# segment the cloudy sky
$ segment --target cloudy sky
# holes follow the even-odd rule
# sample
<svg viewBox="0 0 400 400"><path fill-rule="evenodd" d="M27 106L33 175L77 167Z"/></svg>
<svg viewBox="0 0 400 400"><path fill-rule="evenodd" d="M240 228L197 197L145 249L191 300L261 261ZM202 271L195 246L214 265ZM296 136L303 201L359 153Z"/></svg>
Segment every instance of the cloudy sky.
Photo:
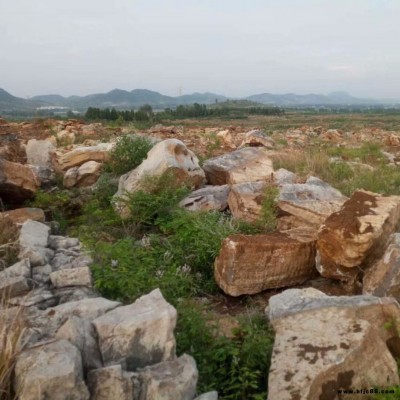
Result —
<svg viewBox="0 0 400 400"><path fill-rule="evenodd" d="M145 88L171 95L178 95L180 88L183 93L212 91L234 97L266 92L277 93L327 93L338 90L345 90L357 96L400 98L400 0L37 0L0 0L0 88L22 97L48 93L67 95L109 91L114 88L126 89Z"/></svg>

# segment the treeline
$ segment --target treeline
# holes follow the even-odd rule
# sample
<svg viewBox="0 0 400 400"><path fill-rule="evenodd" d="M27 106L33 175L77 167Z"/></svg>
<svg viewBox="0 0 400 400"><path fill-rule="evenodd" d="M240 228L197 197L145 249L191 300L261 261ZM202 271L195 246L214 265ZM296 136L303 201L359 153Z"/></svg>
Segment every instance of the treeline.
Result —
<svg viewBox="0 0 400 400"><path fill-rule="evenodd" d="M103 120L118 121L116 120L125 121L136 121L141 122L146 121L150 121L153 114L151 106L145 105L136 111L132 110L119 110L107 108L103 109L91 107L88 108L85 114L85 118L88 120Z"/></svg>
<svg viewBox="0 0 400 400"><path fill-rule="evenodd" d="M203 104L196 103L192 105L181 105L174 109L167 108L161 113L156 115L161 119L178 119L191 118L214 117L232 117L252 115L280 115L284 114L284 110L277 107L219 107L211 108Z"/></svg>
<svg viewBox="0 0 400 400"><path fill-rule="evenodd" d="M130 110L119 110L107 108L104 109L89 107L86 112L85 117L88 120L135 121L141 122L148 121L159 122L166 119L177 119L213 117L227 117L232 118L245 117L249 115L280 115L284 114L284 110L277 107L219 107L211 108L203 104L194 103L193 105L180 105L175 109L167 108L161 112L154 113L150 105L144 105L138 111Z"/></svg>

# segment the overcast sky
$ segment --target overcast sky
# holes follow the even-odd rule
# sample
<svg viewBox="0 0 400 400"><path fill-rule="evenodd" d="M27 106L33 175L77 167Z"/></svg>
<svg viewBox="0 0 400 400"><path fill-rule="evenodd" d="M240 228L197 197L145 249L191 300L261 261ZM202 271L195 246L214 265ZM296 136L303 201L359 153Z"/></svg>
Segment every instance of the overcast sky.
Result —
<svg viewBox="0 0 400 400"><path fill-rule="evenodd" d="M265 92L278 93L327 93L338 90L345 90L356 96L400 98L400 0L36 0L0 0L0 87L20 97L52 93L66 95L104 92L116 88L126 89L145 88L171 95L178 95L180 86L183 94L210 91L233 97Z"/></svg>

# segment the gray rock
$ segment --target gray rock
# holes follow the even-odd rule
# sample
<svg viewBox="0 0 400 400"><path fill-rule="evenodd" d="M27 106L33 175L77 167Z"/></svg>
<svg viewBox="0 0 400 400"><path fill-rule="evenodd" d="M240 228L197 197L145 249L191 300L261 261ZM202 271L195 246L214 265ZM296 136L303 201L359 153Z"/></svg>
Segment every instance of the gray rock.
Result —
<svg viewBox="0 0 400 400"><path fill-rule="evenodd" d="M133 377L134 373L127 372L122 369L121 365L115 365L90 371L88 377L88 384L91 394L91 400L134 400L134 386Z"/></svg>
<svg viewBox="0 0 400 400"><path fill-rule="evenodd" d="M85 286L89 287L92 286L92 281L90 269L87 267L80 267L82 268L62 269L58 271L55 271L50 274L50 279L54 287L79 286Z"/></svg>
<svg viewBox="0 0 400 400"><path fill-rule="evenodd" d="M94 320L93 323L98 333L100 348L105 365L120 363L126 363L128 370L133 371L138 368L172 359L175 355L175 340L173 332L176 324L177 314L175 308L166 302L158 288L147 295L141 297L133 304L118 308Z"/></svg>
<svg viewBox="0 0 400 400"><path fill-rule="evenodd" d="M206 393L199 396L194 399L195 400L218 400L218 392L216 391L213 391Z"/></svg>
<svg viewBox="0 0 400 400"><path fill-rule="evenodd" d="M3 296L9 297L13 297L26 291L30 289L31 285L31 268L30 263L28 259L24 259L0 272L0 298Z"/></svg>
<svg viewBox="0 0 400 400"><path fill-rule="evenodd" d="M26 147L27 163L32 165L49 168L52 168L51 154L54 149L55 151L55 146L51 142L47 140L42 140L30 139L27 143Z"/></svg>
<svg viewBox="0 0 400 400"><path fill-rule="evenodd" d="M56 296L50 291L44 287L39 287L29 291L28 293L23 295L14 297L8 301L8 304L14 306L30 307L35 306L39 309L45 309L54 306L58 304L58 300Z"/></svg>
<svg viewBox="0 0 400 400"><path fill-rule="evenodd" d="M71 263L75 260L73 256L68 256L64 254L60 253L57 253L51 262L51 266L52 266L54 270L69 268L73 268Z"/></svg>
<svg viewBox="0 0 400 400"><path fill-rule="evenodd" d="M87 254L82 254L84 255L79 256L73 260L71 264L72 268L79 268L87 266L90 266L93 262L93 260L91 256Z"/></svg>
<svg viewBox="0 0 400 400"><path fill-rule="evenodd" d="M18 394L18 400L44 400L48 399L57 400L89 400L89 392L83 380L83 373L81 360L81 356L77 348L67 341L62 340L38 345L25 351L18 357L15 369L15 390Z"/></svg>
<svg viewBox="0 0 400 400"><path fill-rule="evenodd" d="M91 322L83 318L72 316L60 327L56 335L56 339L63 339L67 340L79 349L82 355L83 361L83 366L86 371L93 369L102 368L103 364L102 363L101 356L96 339L96 332Z"/></svg>
<svg viewBox="0 0 400 400"><path fill-rule="evenodd" d="M250 146L262 146L270 149L274 148L275 144L274 140L270 137L266 135L264 131L259 130L255 129L250 131L245 134L245 138L241 146L249 145Z"/></svg>
<svg viewBox="0 0 400 400"><path fill-rule="evenodd" d="M33 247L29 248L25 248L21 250L18 256L19 259L23 259L28 258L32 266L33 267L46 265L46 264L50 263L54 255L54 251L48 248L42 247Z"/></svg>
<svg viewBox="0 0 400 400"><path fill-rule="evenodd" d="M45 265L32 268L32 278L35 283L40 284L45 284L49 282L50 280L50 275L52 271L51 265L47 264Z"/></svg>
<svg viewBox="0 0 400 400"><path fill-rule="evenodd" d="M274 172L274 180L277 185L290 184L291 184L295 183L296 175L292 172L282 168Z"/></svg>
<svg viewBox="0 0 400 400"><path fill-rule="evenodd" d="M56 176L55 172L53 168L46 167L33 165L28 165L32 172L40 179L40 183L42 188L46 188L50 187L56 183Z"/></svg>
<svg viewBox="0 0 400 400"><path fill-rule="evenodd" d="M139 374L139 379L141 383L141 392L138 400L192 400L195 395L198 376L198 372L195 361L191 356L185 354L180 357L172 361L165 361L156 365L144 368Z"/></svg>
<svg viewBox="0 0 400 400"><path fill-rule="evenodd" d="M228 206L227 202L230 189L229 185L223 185L219 186L207 186L203 188L197 190L191 193L184 199L179 203L179 206L187 210L194 211L208 211L212 210L221 211L225 210Z"/></svg>
<svg viewBox="0 0 400 400"><path fill-rule="evenodd" d="M22 226L20 234L19 239L21 250L25 248L47 247L50 229L47 225L36 221L28 220Z"/></svg>
<svg viewBox="0 0 400 400"><path fill-rule="evenodd" d="M77 238L73 238L65 237L61 236L51 235L49 237L49 247L55 250L63 249L67 249L73 247L79 246L80 242Z"/></svg>
<svg viewBox="0 0 400 400"><path fill-rule="evenodd" d="M59 303L61 304L69 302L78 301L88 298L99 298L100 296L98 292L94 288L90 287L67 287L65 288L58 288L54 289L54 293L55 292L59 298Z"/></svg>

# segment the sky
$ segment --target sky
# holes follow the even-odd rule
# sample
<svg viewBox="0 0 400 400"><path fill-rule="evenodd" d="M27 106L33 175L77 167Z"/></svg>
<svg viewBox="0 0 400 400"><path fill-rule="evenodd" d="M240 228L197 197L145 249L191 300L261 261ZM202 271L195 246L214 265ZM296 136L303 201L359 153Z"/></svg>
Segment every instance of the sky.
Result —
<svg viewBox="0 0 400 400"><path fill-rule="evenodd" d="M383 98L400 98L400 0L38 0L0 0L0 87L17 96L24 97L42 94L83 95L108 91L117 88L128 90L145 88L173 96L195 92L212 92L234 97L242 97L258 93L327 93L344 90L358 97Z"/></svg>

